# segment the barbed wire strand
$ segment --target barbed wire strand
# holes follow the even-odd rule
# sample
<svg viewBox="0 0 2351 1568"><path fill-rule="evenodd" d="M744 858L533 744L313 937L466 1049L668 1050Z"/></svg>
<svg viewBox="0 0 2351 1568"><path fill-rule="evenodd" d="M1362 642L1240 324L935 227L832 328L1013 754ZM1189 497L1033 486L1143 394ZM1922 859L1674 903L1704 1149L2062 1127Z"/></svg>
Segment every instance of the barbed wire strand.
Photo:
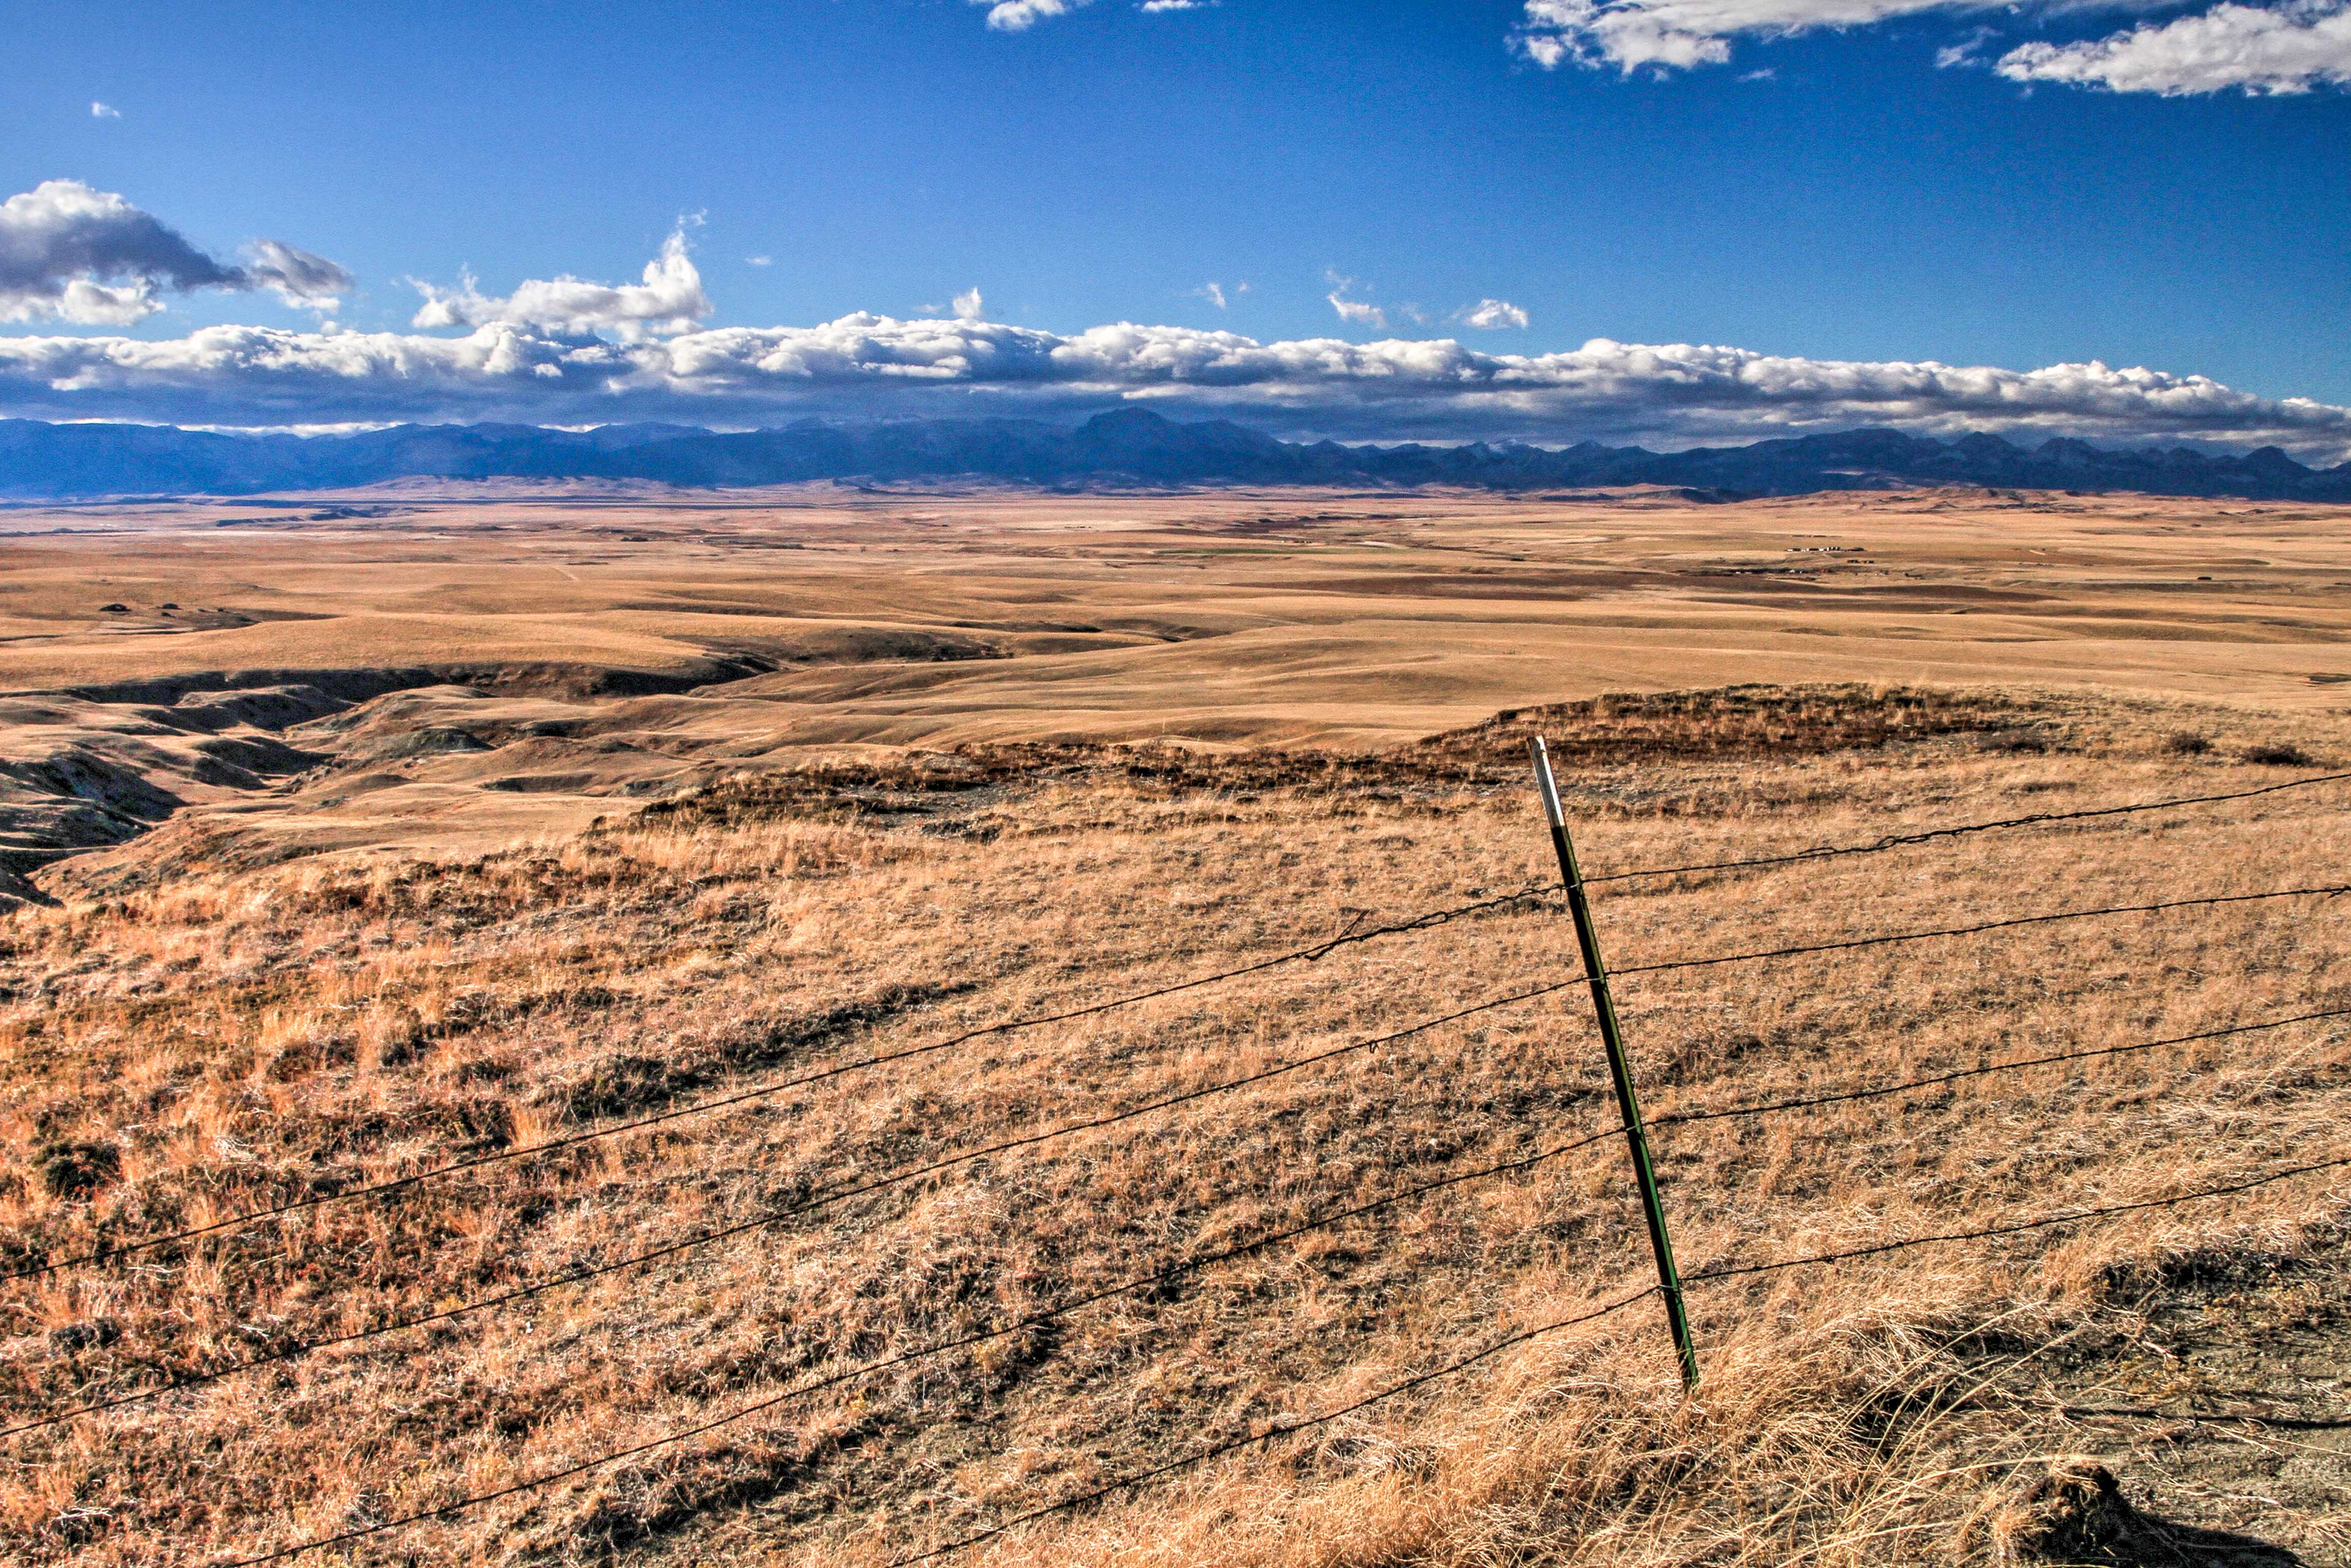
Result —
<svg viewBox="0 0 2351 1568"><path fill-rule="evenodd" d="M1545 1323L1509 1335L1468 1356L1399 1382L1349 1404L1295 1422L1280 1423L1254 1435L1203 1448L1155 1468L1123 1477L1084 1493L1029 1512L1000 1524L915 1555L896 1559L891 1568L905 1568L957 1552L1046 1517L1066 1511L1249 1447L1324 1425L1406 1392L1458 1374L1531 1340L1594 1321L1656 1294L1659 1288L1653 1285L1615 1300L1593 1311Z"/></svg>
<svg viewBox="0 0 2351 1568"><path fill-rule="evenodd" d="M1628 1306L1658 1290L1654 1285L1634 1295L1622 1298L1593 1313L1532 1329L1510 1337L1472 1356L1381 1391L1353 1404L1298 1423L1279 1426L1257 1436L1207 1448L1153 1469L1135 1474L917 1555L898 1559L891 1568L904 1568L955 1552L1051 1514L1065 1511L1243 1448L1347 1415L1387 1397L1463 1369L1525 1340ZM1685 1276L1684 1287L1735 1275L1834 1261L1912 1247L1998 1236L2139 1209L2170 1206L2247 1190L2319 1170L2351 1166L2351 1155L2273 1173L2261 1177L2167 1198L2082 1210L2010 1226L1896 1241L1863 1249Z"/></svg>
<svg viewBox="0 0 2351 1568"><path fill-rule="evenodd" d="M1579 977L1489 1000L1380 1036L1367 1038L1104 1116L1071 1123L990 1145L881 1177L810 1195L789 1207L705 1231L618 1260L576 1269L514 1289L388 1323L319 1339L304 1341L190 1376L49 1414L0 1428L2 1439L86 1416L204 1386L247 1371L295 1360L319 1351L358 1343L487 1310L677 1255L739 1235L769 1228L830 1205L897 1186L964 1165L1079 1133L1116 1125L1172 1107L1256 1084L1351 1054L1389 1044L1449 1023L1542 997L1585 982Z"/></svg>
<svg viewBox="0 0 2351 1568"><path fill-rule="evenodd" d="M1764 1113L1894 1093L1989 1072L2033 1067L2059 1061L2191 1042L2320 1019L2351 1016L2351 1009L2333 1009L2159 1040L2011 1061L1955 1073L1937 1075L1839 1095L1803 1097L1652 1119L1650 1126ZM1491 1176L1521 1170L1616 1136L1623 1130L1612 1128L1523 1157L1444 1177L1253 1242L1228 1253L1179 1265L1166 1274L1070 1303L1071 1309L1126 1290L1145 1288L1162 1279L1248 1251L1447 1186ZM2042 1218L2018 1225L1938 1237L1910 1239L1867 1249L1759 1266L1750 1270L1727 1270L1694 1276L1685 1283L1741 1271L1751 1271L1838 1260L1872 1252L2011 1233L2139 1208L2168 1206L2245 1190L2316 1170L2351 1163L2349 1158L2274 1173L2251 1181L2149 1202L2107 1207ZM1039 1517L1088 1501L1165 1473L1165 1469L1112 1483L1108 1488L1008 1522L999 1529L967 1538L919 1557L900 1560L901 1567L970 1545ZM1002 1333L1017 1332L1034 1323L1016 1324ZM1170 1469L1214 1454L1177 1462ZM1656 1293L1654 1286L1641 1295ZM1630 1304L1638 1295L1618 1304Z"/></svg>
<svg viewBox="0 0 2351 1568"><path fill-rule="evenodd" d="M1151 1273L1086 1293L1008 1324L942 1341L805 1383L709 1421L490 1492L242 1562L259 1564L364 1538L544 1487L638 1454L693 1438L793 1400L919 1361L1023 1333L1106 1300L1161 1286L1176 1279L1454 1186L1525 1169L1614 1137L1622 1129L1608 1128L1551 1148L1415 1185L1222 1249L1189 1257ZM1812 1096L1656 1118L1651 1125L1757 1114L1897 1092L1968 1076L2199 1040L2350 1015L2351 1009L2333 1009L2166 1039L2018 1061L1831 1096ZM2242 1191L2320 1169L2351 1164L2348 1157L2274 1173L2241 1183L2166 1198L2095 1208L1973 1231L1909 1239L1834 1253L1693 1274L1687 1282L1834 1261L1912 1247L1990 1237ZM1347 1415L1360 1404L1282 1429L1272 1430L1136 1475L905 1562L925 1561L1046 1516L1248 1445ZM1544 1326L1489 1347L1472 1357L1369 1397L1368 1404L1474 1364L1525 1338L1591 1320L1585 1317ZM1601 1310L1612 1312L1656 1292L1652 1287Z"/></svg>
<svg viewBox="0 0 2351 1568"><path fill-rule="evenodd" d="M664 1446L685 1441L797 1399L915 1362L1017 1334L1105 1301L1153 1288L1188 1274L1426 1194L1504 1171L1522 1168L1614 1136L1619 1130L1612 1128L1525 1158L1444 1177L1340 1210L1225 1249L1188 1258L1159 1270L1080 1296L1014 1322L933 1343L801 1384L716 1418L580 1464L537 1476L497 1490L308 1542L248 1563L266 1563L305 1552L341 1544L556 1483L591 1469Z"/></svg>
<svg viewBox="0 0 2351 1568"><path fill-rule="evenodd" d="M1002 1022L902 1052L882 1054L789 1081L515 1150L507 1150L368 1187L329 1194L13 1274L14 1279L134 1253L326 1203L381 1196L434 1178L708 1113L816 1082L1017 1030L1070 1020L1301 961L1316 961L1343 945L1420 929L1549 892L1546 883L1341 937L1241 967L1084 1008ZM1078 1298L1013 1324L929 1346L799 1386L717 1419L496 1491L243 1562L260 1564L455 1512L692 1437L797 1397L915 1360L1019 1333L1101 1301L1153 1285L1444 1187L1534 1165L1604 1140L1613 1129L1536 1154L1414 1186ZM268 1362L424 1324L664 1257L831 1203L1067 1134L1111 1124L1581 983L1580 976L1369 1040L1113 1115L991 1145L870 1184L820 1195L788 1211L406 1322L298 1346L191 1379L0 1431L3 1437L202 1385ZM1652 1286L1590 1313L1521 1332L1450 1364L1398 1383L1346 1406L1205 1449L901 1562L921 1563L1249 1446L1318 1426L1476 1364L1513 1345L1622 1309L1656 1291ZM1595 883L1746 868L1884 851L1963 834L2253 797L2350 777L2337 774L2233 793L2019 818L1884 838L1867 845L1824 847L1789 855L1676 867L1645 868L1588 879ZM2231 1194L2351 1163L2350 1157L2294 1167L2250 1180L2167 1198L2089 1208L2005 1226L1892 1241L1796 1259L1700 1270L1687 1283L1852 1260L1914 1247L1977 1239ZM1876 1097L1993 1072L2206 1040L2351 1013L2337 1009L2189 1035L2000 1063L1863 1090L1658 1117L1652 1125L1684 1124ZM1964 935L2046 922L2302 895L2338 895L2351 887L2327 886L2082 910L1840 942L1627 967L1619 974L1649 973Z"/></svg>
<svg viewBox="0 0 2351 1568"><path fill-rule="evenodd" d="M569 1284L579 1283L783 1222L824 1206L899 1185L987 1157L1083 1131L1102 1128L1402 1039L1468 1017L1559 992L1588 980L1580 976L1489 1000L1378 1037L1354 1041L1250 1074L1151 1103L1105 1117L1077 1122L982 1147L875 1180L815 1195L789 1208L707 1231L611 1262L579 1269L501 1293L376 1327L295 1344L192 1376L0 1428L2 1438L206 1385L251 1369L511 1303ZM1944 936L2067 919L2321 894L2332 896L2351 888L2307 888L2077 911L1807 946L1619 968L1614 975L1641 974ZM1898 1088L1855 1092L1855 1098L1897 1092Z"/></svg>
<svg viewBox="0 0 2351 1568"><path fill-rule="evenodd" d="M2124 1054L2272 1030L2308 1022L2351 1017L2351 1008L2322 1010L2155 1040L2073 1051L1949 1071L1865 1089L1799 1097L1701 1112L1667 1113L1646 1119L1649 1127L1685 1124L1878 1098L1979 1076L2081 1060Z"/></svg>
<svg viewBox="0 0 2351 1568"><path fill-rule="evenodd" d="M795 1400L904 1365L1021 1333L1105 1301L1149 1290L1219 1264L1460 1185L1525 1170L1618 1136L1622 1128L1610 1127L1546 1149L1397 1189L1374 1199L1332 1210L1231 1246L1189 1256L1159 1270L1082 1294L1007 1324L934 1343L793 1386L720 1417L580 1466L530 1479L507 1489L293 1548L260 1562L350 1542L566 1479L590 1469L695 1437ZM2194 1034L2001 1063L1836 1095L1805 1097L1654 1118L1651 1126L1764 1113L1898 1092L1962 1077L2210 1039L2351 1015L2347 1009L2309 1013Z"/></svg>
<svg viewBox="0 0 2351 1568"><path fill-rule="evenodd" d="M1865 843L1816 847L1785 854L1683 865L1640 868L1585 877L1586 885L1637 878L1657 878L1724 871L1760 868L1848 855L1876 853L1941 839L1997 831L2243 800L2332 782L2351 780L2351 772L2336 772L2231 792L2172 798L2105 808L2042 813L1886 836Z"/></svg>
<svg viewBox="0 0 2351 1568"><path fill-rule="evenodd" d="M2168 1207L2247 1191L2319 1171L2351 1166L2351 1155L2282 1169L2253 1178L2167 1197L2085 1208L2015 1223L1970 1230L1897 1239L1830 1252L1751 1264L1706 1269L1682 1277L1685 1286L1801 1267L1831 1264L1917 1247L1989 1239L2113 1215Z"/></svg>
<svg viewBox="0 0 2351 1568"><path fill-rule="evenodd" d="M1927 929L1836 941L1634 966L1613 966L1608 972L1612 977L1659 973L1965 936L2030 925L2112 915L2161 912L2189 907L2229 904L2301 896L2337 896L2351 892L2351 884L2330 884L2241 894L2211 895L2146 904L2062 911L1950 927Z"/></svg>
<svg viewBox="0 0 2351 1568"><path fill-rule="evenodd" d="M1187 1258L1154 1273L1102 1289L1003 1327L930 1346L846 1373L803 1389L806 1393L922 1358L1021 1332L1112 1297L1144 1290L1290 1239L1459 1185L1522 1171L1622 1134L1622 1128L1611 1127L1562 1145L1420 1183L1354 1206L1330 1212L1225 1249ZM2220 1038L2351 1015L2351 1008L2304 1014L2186 1035L2010 1061L1834 1094L1791 1098L1694 1113L1673 1113L1647 1119L1649 1128L1738 1117L1755 1116L1898 1093L1968 1077Z"/></svg>
<svg viewBox="0 0 2351 1568"><path fill-rule="evenodd" d="M1207 1448L1153 1469L1135 1474L917 1555L897 1559L891 1568L909 1568L978 1543L1037 1520L1078 1507L1248 1446L1334 1419L1408 1389L1455 1373L1525 1340L1628 1306L1658 1290L1653 1286L1590 1314L1522 1332L1459 1362L1405 1381L1353 1404L1299 1423L1279 1426L1257 1436ZM1698 1273L1684 1277L1684 1287L1738 1275L1836 1261L1919 1246L1983 1239L2136 1210L2171 1206L2238 1193L2317 1171L2351 1166L2351 1155L2281 1170L2255 1178L2164 1198L2079 1210L2007 1226L1894 1241L1838 1252Z"/></svg>
<svg viewBox="0 0 2351 1568"><path fill-rule="evenodd" d="M1547 894L1555 887L1546 881L1483 899L1342 936L1246 965L1077 1009L1008 1020L899 1051L881 1053L688 1105L523 1146L491 1152L382 1182L309 1196L197 1226L1 1272L2 1283L121 1259L327 1205L383 1197L437 1179L557 1151L741 1105L846 1075L944 1051L987 1037L1085 1018L1299 962L1316 962L1343 946L1419 931ZM2351 773L2335 773L2243 790L2059 813L2043 813L1883 838L1866 844L1820 847L1787 855L1632 870L1585 878L1587 883L1769 866L1849 854L1874 853L1944 837L2252 798L2351 778ZM1756 956L1793 956L1800 949Z"/></svg>
<svg viewBox="0 0 2351 1568"><path fill-rule="evenodd" d="M197 1226L0 1273L0 1283L35 1278L73 1268L113 1261L177 1243L333 1204L381 1197L454 1175L546 1154L745 1104L842 1076L945 1051L987 1037L1090 1017L1298 962L1316 962L1343 946L1429 928L1533 896L1544 889L1535 886L1469 904L1430 911L1404 921L1351 933L1238 967L1071 1009L1008 1020L901 1051L874 1055L702 1102L515 1148L495 1151L382 1182L310 1196Z"/></svg>

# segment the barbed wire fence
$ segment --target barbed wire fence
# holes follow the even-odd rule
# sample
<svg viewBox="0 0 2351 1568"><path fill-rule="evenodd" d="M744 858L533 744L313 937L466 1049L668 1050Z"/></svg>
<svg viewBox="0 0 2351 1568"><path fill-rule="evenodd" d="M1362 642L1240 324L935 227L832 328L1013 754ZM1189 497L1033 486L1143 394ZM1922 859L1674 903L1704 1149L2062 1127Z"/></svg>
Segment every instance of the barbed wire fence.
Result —
<svg viewBox="0 0 2351 1568"><path fill-rule="evenodd" d="M769 1396L631 1445L433 1507L234 1560L225 1568L248 1568L340 1547L525 1494L715 1432L781 1406L898 1368L1027 1333L1108 1301L1152 1293L1181 1278L1458 1186L1523 1173L1615 1138L1625 1141L1658 1274L1657 1282L1585 1312L1505 1334L1468 1354L1392 1384L1343 1406L1197 1449L898 1560L896 1568L934 1560L1252 1447L1323 1425L1467 1371L1512 1348L1659 1298L1686 1387L1703 1375L1684 1303L1687 1291L1724 1281L2080 1223L2107 1216L2205 1201L2351 1166L2351 1153L2167 1196L2040 1215L1965 1230L1894 1238L1830 1251L1679 1271L1646 1141L1653 1130L1892 1097L1978 1077L2174 1047L2351 1018L2351 1001L2193 1032L2002 1060L1969 1068L1814 1093L1645 1116L1609 991L1612 977L1653 975L1964 937L2020 927L2267 901L2333 899L2351 891L2347 883L2051 911L1967 924L1608 967L1584 889L1605 883L1709 877L1865 854L1975 835L2235 801L2351 780L2351 771L2317 775L2241 790L1965 823L1771 855L1582 874L1541 742L1533 763L1562 876L1360 930L1238 966L1072 1008L1020 1017L538 1142L446 1162L372 1184L314 1193L210 1222L56 1257L15 1259L0 1282L45 1279L69 1270L110 1269L168 1249L195 1249L329 1206L388 1202L460 1175L672 1124L1011 1033L1077 1020L1296 965L1317 963L1340 949L1529 905L1562 906L1574 923L1582 961L1577 973L1199 1087L814 1191L734 1223L698 1229L650 1248L349 1333L302 1341L128 1392L58 1407L0 1427L11 1438L179 1395L329 1349L406 1334L782 1225L821 1208L919 1181L1004 1154L1127 1124L1417 1036L1443 1026L1582 988L1592 998L1618 1113L1614 1124L1519 1155L1396 1188L1069 1297L1011 1322L949 1337L792 1385Z"/></svg>

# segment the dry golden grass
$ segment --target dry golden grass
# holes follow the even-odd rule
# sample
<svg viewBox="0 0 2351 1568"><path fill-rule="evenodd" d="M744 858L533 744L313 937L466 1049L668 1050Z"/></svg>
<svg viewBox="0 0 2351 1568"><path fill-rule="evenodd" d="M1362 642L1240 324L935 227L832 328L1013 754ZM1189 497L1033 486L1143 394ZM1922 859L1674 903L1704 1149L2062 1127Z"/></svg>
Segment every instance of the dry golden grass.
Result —
<svg viewBox="0 0 2351 1568"><path fill-rule="evenodd" d="M81 1251L1181 977L1543 877L1550 853L1517 758L1528 729L1554 736L1588 872L1792 851L1963 821L2272 784L2294 771L2238 759L2260 743L2351 764L2341 721L2018 686L1947 691L1845 687L1590 702L1369 752L1205 752L996 743L735 779L590 831L436 862L387 854L141 876L9 917L0 963L0 1127L17 1175L0 1200L0 1257ZM23 1563L204 1563L364 1526L630 1446L821 1375L984 1328L1320 1212L1607 1126L1605 1076L1583 1006L1566 992L1107 1128L973 1162L583 1284L7 1440L0 1526ZM2170 1304L2275 1264L2288 1290L2336 1277L2345 1185L2322 1175L2222 1199L1694 1291L1707 1381L1683 1403L1652 1301L1349 1418L978 1547L971 1563L1273 1565L1898 1563L1988 1559L1987 1502L2033 1457L2085 1446L2065 1400L2104 1387ZM1324 1409L1646 1282L1646 1245L1616 1146L1604 1144L775 1409L688 1444L322 1555L325 1561L880 1564L1196 1448ZM841 1077L711 1115L9 1287L0 1301L0 1412L12 1421L319 1336L360 1330L788 1207L818 1190L1207 1085L1567 975L1574 946L1558 910L1535 904L1338 950L1319 961ZM1889 1100L1662 1130L1661 1169L1687 1270L2180 1193L2350 1151L2351 1033L2338 1021L1959 1082ZM2337 904L2235 904L1626 979L1619 997L1652 1113L1698 1110L2351 1004L2351 953ZM2351 882L2345 785L2043 829L1757 872L1610 883L1598 901L1611 959L1625 967L2046 910ZM2343 1450L2316 1433L2284 1516L2180 1491L2158 1510L2341 1555ZM2340 1312L2319 1299L2296 1320L2339 1336Z"/></svg>
<svg viewBox="0 0 2351 1568"><path fill-rule="evenodd" d="M2231 709L2254 746L2275 716L2339 718L2351 676L2351 508L1983 492L1828 496L1706 507L1646 496L1610 499L1285 492L1149 497L873 496L818 489L605 502L455 486L453 493L12 509L0 547L0 897L60 852L117 844L179 809L160 841L76 860L78 884L253 868L287 856L376 848L476 857L736 772L959 747L1145 743L1344 752L1389 749L1528 703L1753 684L2064 689Z"/></svg>
<svg viewBox="0 0 2351 1568"><path fill-rule="evenodd" d="M1980 492L1820 496L1719 506L1472 496L1271 492L1147 497L861 497L822 488L685 505L398 497L373 517L255 501L11 510L0 548L0 690L139 685L240 670L352 674L435 665L543 677L537 689L628 691L627 672L672 676L742 656L773 663L765 724L732 706L737 735L936 743L987 738L1192 738L1392 744L1551 695L1771 681L2046 682L2231 700L2266 709L2340 706L2319 676L2351 674L2339 653L2351 568L2350 507ZM811 712L788 726L775 698Z"/></svg>

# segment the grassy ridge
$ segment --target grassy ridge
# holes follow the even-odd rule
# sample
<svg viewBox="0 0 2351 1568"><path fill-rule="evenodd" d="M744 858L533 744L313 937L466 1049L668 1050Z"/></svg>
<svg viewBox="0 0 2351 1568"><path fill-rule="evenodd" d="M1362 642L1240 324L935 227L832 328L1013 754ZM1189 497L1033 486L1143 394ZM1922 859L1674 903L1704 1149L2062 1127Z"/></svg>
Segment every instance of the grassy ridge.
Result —
<svg viewBox="0 0 2351 1568"><path fill-rule="evenodd" d="M580 835L447 863L388 857L183 875L9 918L0 966L5 1257L81 1250L562 1133L756 1081L1154 985L1541 877L1549 852L1516 761L1531 727L1559 738L1589 871L1796 850L1957 821L2275 781L2246 751L2288 741L2323 761L2344 748L2320 718L2277 737L2257 720L2047 696L1841 687L1670 695L1531 711L1374 756L1016 746L747 777ZM197 1563L365 1525L625 1446L816 1375L998 1324L1203 1249L1606 1124L1605 1078L1582 1013L1557 999L1504 1010L1122 1126L988 1159L589 1283L15 1440L0 1520L24 1562ZM1279 1563L1938 1560L1991 1550L1985 1490L2056 1433L2017 1371L2128 1339L2158 1300L2272 1254L2318 1270L2335 1255L2320 1178L2228 1201L1707 1290L1694 1299L1709 1378L1685 1409L1652 1308L1636 1308L1399 1404L986 1549L980 1561ZM1604 1144L1509 1180L1475 1184L1014 1336L850 1384L678 1448L358 1547L352 1561L879 1563L1197 1447L1319 1410L1646 1281L1646 1254L1616 1151ZM1564 975L1573 938L1539 905L1341 950L1323 961L840 1079L709 1117L467 1175L386 1202L330 1205L149 1260L18 1283L0 1301L0 1413L9 1419L455 1303L768 1211L827 1186L1203 1086ZM1660 1158L1686 1265L1740 1261L2166 1193L2339 1152L2351 1082L2346 1031L2319 1026L1962 1082L1897 1100L1670 1129ZM2252 904L1629 980L1621 1000L1652 1111L1670 1113L2351 1003L2351 946L2322 909ZM2339 789L1760 873L1618 884L1599 908L1613 958L1628 965L2076 905L2244 892L2351 876Z"/></svg>

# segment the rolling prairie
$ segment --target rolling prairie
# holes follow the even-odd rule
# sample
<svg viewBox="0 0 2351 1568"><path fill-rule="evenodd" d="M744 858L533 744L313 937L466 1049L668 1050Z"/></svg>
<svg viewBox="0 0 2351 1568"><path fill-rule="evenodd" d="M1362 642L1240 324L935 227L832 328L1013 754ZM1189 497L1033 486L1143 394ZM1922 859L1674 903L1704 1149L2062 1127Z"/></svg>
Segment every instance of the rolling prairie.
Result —
<svg viewBox="0 0 2351 1568"><path fill-rule="evenodd" d="M2175 1205L2159 1201L2351 1157L2351 509L2021 493L1901 493L1698 506L1667 491L1585 496L459 493L418 487L316 498L14 509L0 519L0 841L19 901L0 931L0 1427L131 1400L1 1438L0 1530L26 1563L229 1563L347 1536L294 1561L891 1564L1504 1346L1451 1375L974 1542L946 1562L1297 1565L1989 1563L2018 1547L2012 1495L2061 1454L2105 1462L2179 1562L2351 1561L2346 1166ZM1705 1376L1686 1399L1655 1299L1513 1343L1648 1287L1651 1265L1586 998L1576 956L1524 758L1531 735L1552 740L1648 1110ZM1719 965L1694 961L2063 912L2237 898ZM1950 825L2221 794L2237 799L1889 844ZM1092 1013L1081 1009L1355 936L1324 953ZM1974 1229L2003 1233L1751 1274L1729 1270ZM1873 1098L1678 1123L1763 1102L1885 1090Z"/></svg>

